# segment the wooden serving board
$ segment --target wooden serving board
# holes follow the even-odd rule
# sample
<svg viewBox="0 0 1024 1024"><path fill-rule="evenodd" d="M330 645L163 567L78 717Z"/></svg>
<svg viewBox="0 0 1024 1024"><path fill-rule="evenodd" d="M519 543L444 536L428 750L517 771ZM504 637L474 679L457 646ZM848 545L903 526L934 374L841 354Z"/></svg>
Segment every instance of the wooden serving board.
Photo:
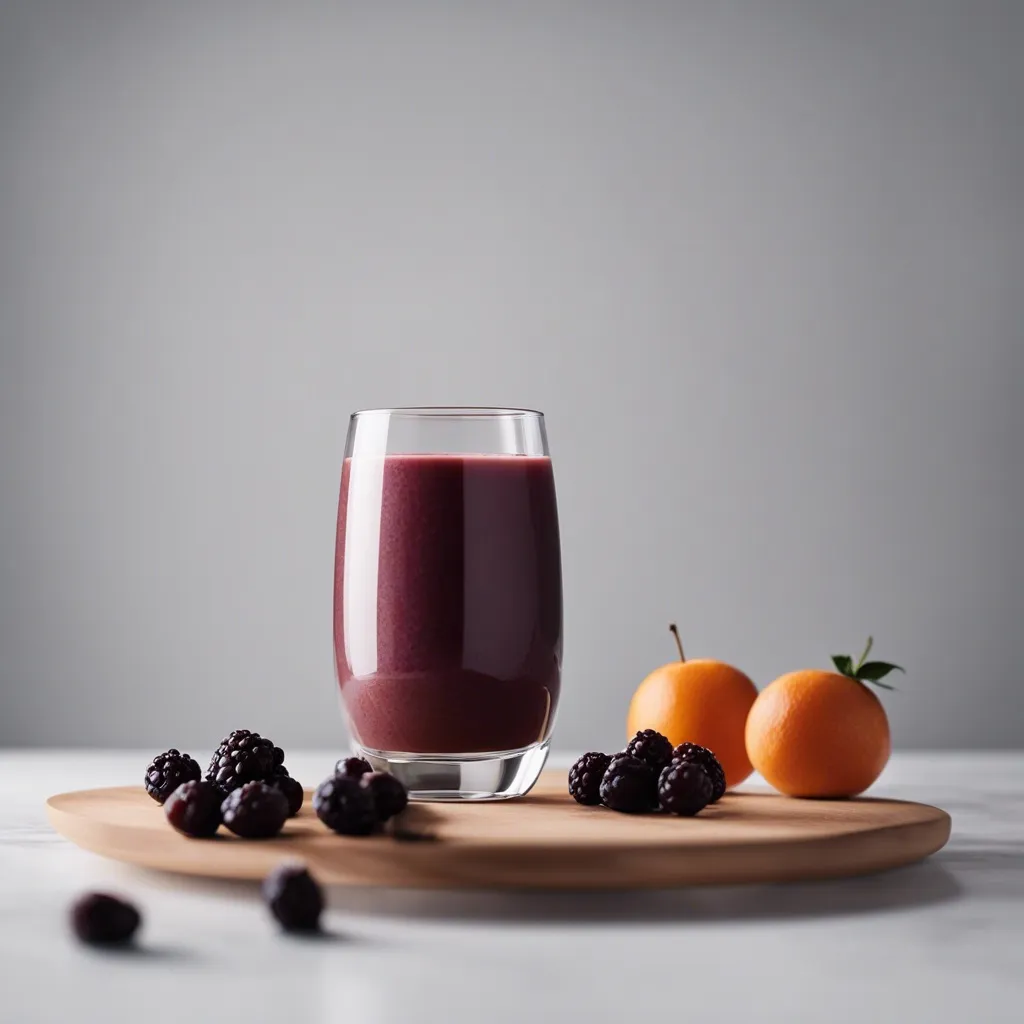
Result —
<svg viewBox="0 0 1024 1024"><path fill-rule="evenodd" d="M922 804L869 798L841 801L797 800L765 793L729 794L696 817L634 816L576 805L567 794L565 772L548 770L528 797L504 803L415 804L401 817L404 830L433 836L432 841L400 841L388 835L349 839L329 832L312 813L309 792L299 816L289 821L279 838L259 841L237 839L222 828L215 839L197 840L181 836L168 825L160 808L139 786L62 793L47 800L49 819L57 831L88 851L149 868L224 879L261 879L282 859L302 858L322 883L430 888L629 889L715 884L756 883L843 877L879 871L915 862L939 850L949 839L951 820L944 811Z"/></svg>

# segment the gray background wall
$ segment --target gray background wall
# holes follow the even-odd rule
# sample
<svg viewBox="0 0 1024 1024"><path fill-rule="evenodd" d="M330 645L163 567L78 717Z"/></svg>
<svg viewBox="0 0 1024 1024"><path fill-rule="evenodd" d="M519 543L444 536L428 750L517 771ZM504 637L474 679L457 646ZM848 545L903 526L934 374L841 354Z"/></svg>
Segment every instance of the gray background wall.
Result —
<svg viewBox="0 0 1024 1024"><path fill-rule="evenodd" d="M1024 300L1024 5L1012 2L720 3L127 3L28 0L0 4L0 744L210 745L232 726L256 727L286 745L341 745L330 643L330 602L337 479L348 412L362 406L434 403L523 404L547 411L561 502L567 610L566 692L556 740L564 749L617 744L633 686L673 653L665 623L678 618L691 653L731 659L761 684L877 637L877 653L909 666L900 692L886 697L898 746L1024 746L1024 688L1021 684Z"/></svg>

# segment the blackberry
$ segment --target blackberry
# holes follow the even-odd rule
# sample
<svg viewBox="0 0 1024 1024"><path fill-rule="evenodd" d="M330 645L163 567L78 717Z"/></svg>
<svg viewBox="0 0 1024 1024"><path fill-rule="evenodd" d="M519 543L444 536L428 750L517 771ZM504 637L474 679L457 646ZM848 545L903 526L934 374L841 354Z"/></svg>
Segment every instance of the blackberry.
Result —
<svg viewBox="0 0 1024 1024"><path fill-rule="evenodd" d="M304 791L302 785L288 774L283 765L275 769L274 773L267 781L269 785L279 790L285 797L288 803L288 816L293 817L297 815L304 801Z"/></svg>
<svg viewBox="0 0 1024 1024"><path fill-rule="evenodd" d="M600 787L602 779L612 759L610 755L598 752L586 752L574 763L569 772L568 779L568 789L571 796L579 803L585 805L596 805L601 802Z"/></svg>
<svg viewBox="0 0 1024 1024"><path fill-rule="evenodd" d="M359 781L361 786L369 791L372 796L377 820L382 823L403 811L408 804L408 796L406 788L395 776L385 772L369 772L360 776Z"/></svg>
<svg viewBox="0 0 1024 1024"><path fill-rule="evenodd" d="M272 914L286 932L314 932L319 930L319 921L324 905L324 898L320 887L303 865L285 863L276 868L263 882L262 890L264 899Z"/></svg>
<svg viewBox="0 0 1024 1024"><path fill-rule="evenodd" d="M600 784L599 790L601 803L613 810L628 813L643 813L653 810L657 805L656 774L650 766L632 755L620 754L612 758Z"/></svg>
<svg viewBox="0 0 1024 1024"><path fill-rule="evenodd" d="M693 762L702 766L707 774L712 784L712 795L711 802L717 802L726 791L727 782L724 770L714 753L709 749L692 742L685 742L672 749L672 760L684 760Z"/></svg>
<svg viewBox="0 0 1024 1024"><path fill-rule="evenodd" d="M141 924L141 916L134 905L117 897L102 893L90 893L79 898L72 906L70 916L73 931L82 942L94 945L117 945L129 942Z"/></svg>
<svg viewBox="0 0 1024 1024"><path fill-rule="evenodd" d="M223 822L230 831L243 838L253 839L273 837L280 832L288 816L288 802L281 791L262 781L251 781L230 792L221 807Z"/></svg>
<svg viewBox="0 0 1024 1024"><path fill-rule="evenodd" d="M367 760L361 757L354 756L341 759L335 764L335 774L343 776L359 777L373 771L372 767Z"/></svg>
<svg viewBox="0 0 1024 1024"><path fill-rule="evenodd" d="M178 831L188 836L200 838L210 837L216 832L222 820L221 805L227 795L212 782L201 780L191 780L184 783L174 791L164 804L164 812L169 823Z"/></svg>
<svg viewBox="0 0 1024 1024"><path fill-rule="evenodd" d="M665 736L653 729L639 730L626 747L624 753L636 757L650 766L656 773L671 761L673 751L672 744Z"/></svg>
<svg viewBox="0 0 1024 1024"><path fill-rule="evenodd" d="M323 781L316 790L313 799L313 808L320 820L329 828L341 835L362 836L371 834L378 822L372 791L361 786L360 779L342 775L335 775Z"/></svg>
<svg viewBox="0 0 1024 1024"><path fill-rule="evenodd" d="M711 781L702 765L692 761L676 760L662 770L658 782L658 800L662 809L675 814L685 816L695 815L711 802L713 787Z"/></svg>
<svg viewBox="0 0 1024 1024"><path fill-rule="evenodd" d="M198 763L188 755L172 748L154 757L146 769L144 782L147 793L155 800L163 804L178 786L185 782L200 779L201 773Z"/></svg>
<svg viewBox="0 0 1024 1024"><path fill-rule="evenodd" d="M276 747L271 740L249 730L239 729L232 732L222 740L212 757L206 775L207 780L214 782L228 793L250 781L265 780L271 776L275 768L283 764L284 752L280 747Z"/></svg>

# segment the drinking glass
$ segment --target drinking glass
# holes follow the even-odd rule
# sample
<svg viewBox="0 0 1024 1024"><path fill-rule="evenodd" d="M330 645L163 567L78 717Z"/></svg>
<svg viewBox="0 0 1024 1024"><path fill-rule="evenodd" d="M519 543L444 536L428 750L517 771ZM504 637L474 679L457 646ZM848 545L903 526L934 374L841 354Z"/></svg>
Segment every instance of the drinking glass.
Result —
<svg viewBox="0 0 1024 1024"><path fill-rule="evenodd" d="M562 600L560 546L554 481L543 414L525 409L424 407L361 411L351 417L342 472L337 532L334 601L334 644L342 702L357 751L377 769L394 773L419 800L479 800L512 798L527 793L544 765L559 695L562 652Z"/></svg>

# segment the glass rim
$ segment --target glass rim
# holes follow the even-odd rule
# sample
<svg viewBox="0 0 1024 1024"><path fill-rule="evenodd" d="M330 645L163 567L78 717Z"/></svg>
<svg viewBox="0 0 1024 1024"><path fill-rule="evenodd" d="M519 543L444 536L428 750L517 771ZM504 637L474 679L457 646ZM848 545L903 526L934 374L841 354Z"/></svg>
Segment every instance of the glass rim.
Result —
<svg viewBox="0 0 1024 1024"><path fill-rule="evenodd" d="M426 418L477 419L538 417L543 419L543 413L538 410L524 408L504 407L440 406L420 406L413 407L378 408L358 410L352 414L351 419L368 416L396 416L410 418Z"/></svg>

